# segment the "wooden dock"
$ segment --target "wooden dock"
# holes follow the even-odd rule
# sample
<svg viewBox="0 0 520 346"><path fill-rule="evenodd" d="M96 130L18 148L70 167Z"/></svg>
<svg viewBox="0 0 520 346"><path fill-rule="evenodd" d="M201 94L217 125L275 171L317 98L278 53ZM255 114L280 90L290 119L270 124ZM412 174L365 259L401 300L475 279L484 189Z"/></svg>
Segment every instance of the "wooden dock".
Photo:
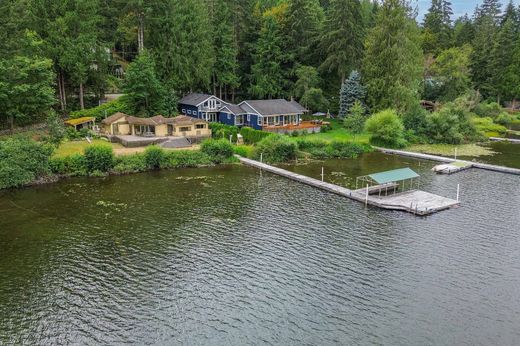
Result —
<svg viewBox="0 0 520 346"><path fill-rule="evenodd" d="M504 141L516 144L520 144L520 139L509 138L493 137L488 138L492 141L498 141L500 142Z"/></svg>
<svg viewBox="0 0 520 346"><path fill-rule="evenodd" d="M391 154L414 158L440 162L451 163L457 161L465 163L471 164L472 168L477 168L492 171L511 174L520 175L520 169L502 166L488 164L470 161L460 160L456 160L452 158L420 153L391 149L375 147L378 150L384 153Z"/></svg>
<svg viewBox="0 0 520 346"><path fill-rule="evenodd" d="M408 191L388 196L376 196L368 194L366 189L353 190L306 176L298 174L276 167L254 160L248 159L237 155L237 158L244 164L250 166L303 183L359 202L378 207L383 209L405 211L417 215L423 216L428 215L460 205L459 201L435 195L427 192L415 190Z"/></svg>

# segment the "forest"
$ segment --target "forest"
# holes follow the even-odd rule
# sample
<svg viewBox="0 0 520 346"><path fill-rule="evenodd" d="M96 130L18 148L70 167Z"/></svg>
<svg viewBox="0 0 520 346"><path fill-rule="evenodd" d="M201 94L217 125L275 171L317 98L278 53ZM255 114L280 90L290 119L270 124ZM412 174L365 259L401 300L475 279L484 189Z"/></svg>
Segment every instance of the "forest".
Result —
<svg viewBox="0 0 520 346"><path fill-rule="evenodd" d="M517 119L501 107L515 108L520 91L520 8L494 0L483 0L473 13L454 19L450 0L433 0L425 17L419 20L413 2L401 0L64 0L3 0L0 7L0 84L0 127L7 128L41 121L52 112L67 115L98 106L106 93L124 93L125 97L103 109L122 110L143 116L176 114L176 101L188 92L209 92L229 101L259 98L294 98L312 111L330 112L345 119L345 126L361 132L367 116L380 112L379 119L370 119L377 133L377 122L393 122L402 134L384 134L398 146L400 141L431 141L455 143L479 137L475 127L490 131ZM421 106L426 100L435 112L426 112Z"/></svg>

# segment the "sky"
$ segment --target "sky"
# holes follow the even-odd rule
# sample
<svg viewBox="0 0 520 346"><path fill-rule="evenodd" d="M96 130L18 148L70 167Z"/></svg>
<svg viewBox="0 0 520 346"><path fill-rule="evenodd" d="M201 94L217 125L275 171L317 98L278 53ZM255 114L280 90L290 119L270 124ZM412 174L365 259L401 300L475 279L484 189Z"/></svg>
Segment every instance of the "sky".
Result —
<svg viewBox="0 0 520 346"><path fill-rule="evenodd" d="M471 16L473 13L476 6L481 4L483 0L452 0L452 7L454 14L454 18L460 17L466 13ZM418 18L421 22L431 3L431 0L415 0L418 4L419 14ZM505 6L510 0L501 0L502 4ZM520 5L520 0L512 0L516 5Z"/></svg>

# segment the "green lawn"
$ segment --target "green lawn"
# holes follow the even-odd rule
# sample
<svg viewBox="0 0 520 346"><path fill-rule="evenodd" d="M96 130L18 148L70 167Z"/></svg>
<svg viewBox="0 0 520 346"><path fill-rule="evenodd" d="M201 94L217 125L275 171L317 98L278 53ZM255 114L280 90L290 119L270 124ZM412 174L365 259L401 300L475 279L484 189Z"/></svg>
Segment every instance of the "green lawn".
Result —
<svg viewBox="0 0 520 346"><path fill-rule="evenodd" d="M335 141L352 142L362 144L369 144L370 135L366 133L355 134L351 132L344 128L341 120L335 119L331 119L323 118L322 120L326 122L330 122L331 130L327 132L323 132L312 134L305 135L304 139L317 140L322 140L328 142Z"/></svg>
<svg viewBox="0 0 520 346"><path fill-rule="evenodd" d="M65 141L58 147L53 156L56 157L63 157L68 156L74 154L82 154L87 146L94 144L103 144L112 146L114 149L123 148L122 145L114 143L110 143L105 140L98 139L94 139L90 145L86 140L76 141Z"/></svg>

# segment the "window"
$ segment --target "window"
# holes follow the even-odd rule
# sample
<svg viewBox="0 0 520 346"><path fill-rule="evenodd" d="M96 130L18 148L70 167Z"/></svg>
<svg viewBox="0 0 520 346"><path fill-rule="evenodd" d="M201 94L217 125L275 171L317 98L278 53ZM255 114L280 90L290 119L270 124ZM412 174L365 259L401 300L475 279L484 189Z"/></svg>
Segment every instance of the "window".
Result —
<svg viewBox="0 0 520 346"><path fill-rule="evenodd" d="M188 114L191 115L191 110L188 110Z"/></svg>
<svg viewBox="0 0 520 346"><path fill-rule="evenodd" d="M205 128L205 124L196 124L196 129L204 129Z"/></svg>
<svg viewBox="0 0 520 346"><path fill-rule="evenodd" d="M191 127L180 127L180 132L187 132L191 131Z"/></svg>
<svg viewBox="0 0 520 346"><path fill-rule="evenodd" d="M186 109L182 109L182 113L185 114L186 114Z"/></svg>
<svg viewBox="0 0 520 346"><path fill-rule="evenodd" d="M247 114L247 121L250 122L250 114Z"/></svg>
<svg viewBox="0 0 520 346"><path fill-rule="evenodd" d="M258 117L258 126L262 126L262 117Z"/></svg>
<svg viewBox="0 0 520 346"><path fill-rule="evenodd" d="M227 113L227 119L230 120L231 120L231 114Z"/></svg>

